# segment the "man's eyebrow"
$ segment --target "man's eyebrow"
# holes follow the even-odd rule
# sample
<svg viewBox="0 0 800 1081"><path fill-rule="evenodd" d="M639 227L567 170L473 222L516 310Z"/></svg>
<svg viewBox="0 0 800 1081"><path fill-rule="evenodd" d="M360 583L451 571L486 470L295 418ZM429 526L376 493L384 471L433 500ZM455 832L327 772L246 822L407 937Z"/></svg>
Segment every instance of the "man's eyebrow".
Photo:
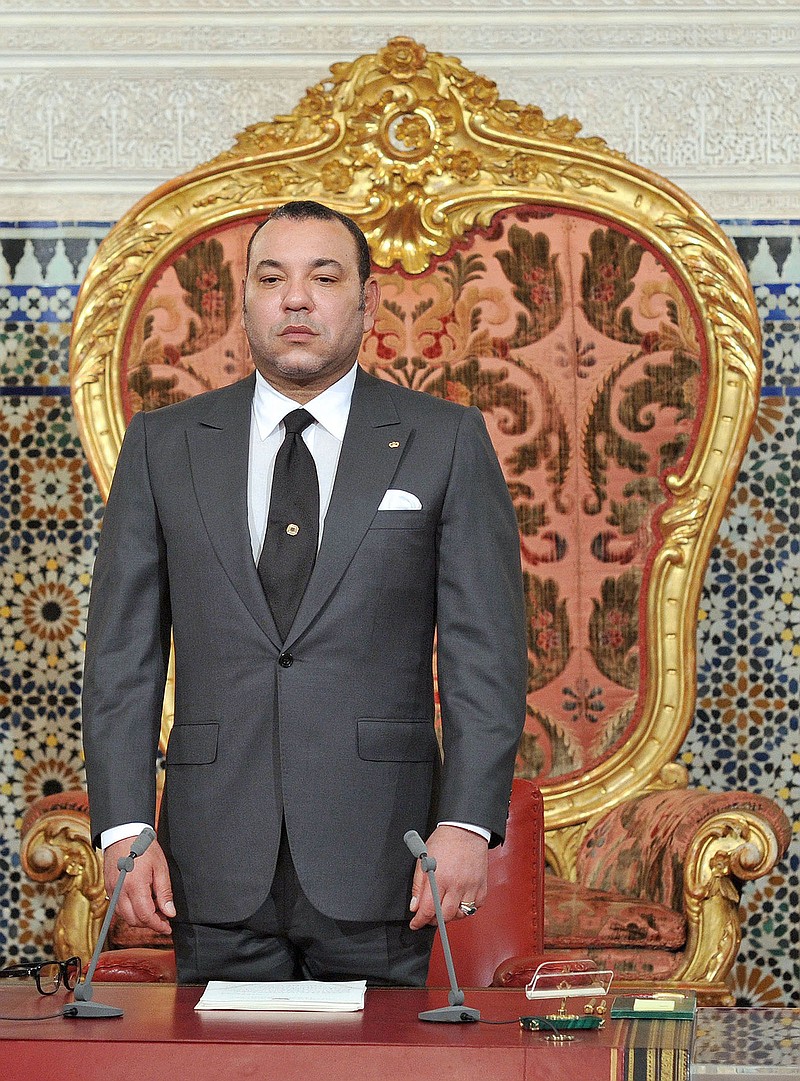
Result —
<svg viewBox="0 0 800 1081"><path fill-rule="evenodd" d="M330 267L335 269L342 273L345 271L345 267L337 260L333 258L321 257L310 262L309 265L310 269L319 269L325 267ZM256 271L264 269L278 269L283 267L283 263L279 260L275 259L263 258L256 265Z"/></svg>
<svg viewBox="0 0 800 1081"><path fill-rule="evenodd" d="M318 269L324 267L330 267L334 268L340 272L344 272L345 268L337 259L321 257L311 263L311 268Z"/></svg>

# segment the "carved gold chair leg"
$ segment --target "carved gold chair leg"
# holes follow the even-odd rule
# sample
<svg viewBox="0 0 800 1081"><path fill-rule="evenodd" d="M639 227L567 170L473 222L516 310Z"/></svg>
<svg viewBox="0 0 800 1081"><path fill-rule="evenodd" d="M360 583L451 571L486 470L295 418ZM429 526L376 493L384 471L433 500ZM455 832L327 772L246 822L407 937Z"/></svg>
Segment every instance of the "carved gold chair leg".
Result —
<svg viewBox="0 0 800 1081"><path fill-rule="evenodd" d="M58 810L44 813L23 835L21 849L22 870L34 881L57 884L63 896L63 902L54 925L54 947L57 958L79 956L86 965L94 948L107 907L103 882L101 859L91 844L88 817L84 811Z"/></svg>
<svg viewBox="0 0 800 1081"><path fill-rule="evenodd" d="M751 811L742 809L712 816L699 830L688 853L684 869L684 901L688 927L685 963L676 975L681 980L711 982L727 975L734 963L741 943L740 892L737 882L756 879L770 872L780 856L779 843L772 825Z"/></svg>

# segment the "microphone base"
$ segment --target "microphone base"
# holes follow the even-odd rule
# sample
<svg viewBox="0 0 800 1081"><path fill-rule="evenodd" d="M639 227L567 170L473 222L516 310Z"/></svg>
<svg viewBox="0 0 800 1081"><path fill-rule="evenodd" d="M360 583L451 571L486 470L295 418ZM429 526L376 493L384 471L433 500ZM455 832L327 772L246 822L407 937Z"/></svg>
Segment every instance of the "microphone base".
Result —
<svg viewBox="0 0 800 1081"><path fill-rule="evenodd" d="M92 1001L76 1001L65 1006L62 1011L63 1017L80 1019L93 1018L106 1018L119 1017L123 1015L123 1009Z"/></svg>
<svg viewBox="0 0 800 1081"><path fill-rule="evenodd" d="M453 1023L460 1023L475 1022L480 1020L480 1013L477 1009L463 1006L447 1006L419 1013L418 1018L423 1021Z"/></svg>

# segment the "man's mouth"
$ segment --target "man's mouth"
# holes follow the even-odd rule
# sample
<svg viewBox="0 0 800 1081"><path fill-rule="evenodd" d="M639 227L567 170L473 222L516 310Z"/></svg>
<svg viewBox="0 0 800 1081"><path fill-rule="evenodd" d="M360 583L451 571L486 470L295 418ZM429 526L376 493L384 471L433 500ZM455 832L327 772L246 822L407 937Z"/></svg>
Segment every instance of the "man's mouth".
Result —
<svg viewBox="0 0 800 1081"><path fill-rule="evenodd" d="M280 336L285 337L307 338L308 337L315 336L316 332L309 327L304 325L288 325L280 334Z"/></svg>

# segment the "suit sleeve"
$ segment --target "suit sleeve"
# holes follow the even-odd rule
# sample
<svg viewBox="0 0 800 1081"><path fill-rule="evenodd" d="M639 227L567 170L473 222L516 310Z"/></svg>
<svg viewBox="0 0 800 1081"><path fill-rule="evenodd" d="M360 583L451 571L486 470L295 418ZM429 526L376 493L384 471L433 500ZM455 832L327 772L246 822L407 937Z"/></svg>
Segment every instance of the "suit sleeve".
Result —
<svg viewBox="0 0 800 1081"><path fill-rule="evenodd" d="M442 715L444 760L438 819L470 822L490 830L493 845L503 840L517 749L525 719L527 683L527 649L518 528L509 492L480 411L472 409L465 412L456 437L451 473L440 520L437 572L437 672Z"/></svg>
<svg viewBox="0 0 800 1081"><path fill-rule="evenodd" d="M83 733L92 834L96 844L103 830L128 822L155 821L155 765L169 652L171 622L165 546L148 472L147 431L145 414L135 415L126 433L109 496L94 569L88 617L83 695Z"/></svg>

